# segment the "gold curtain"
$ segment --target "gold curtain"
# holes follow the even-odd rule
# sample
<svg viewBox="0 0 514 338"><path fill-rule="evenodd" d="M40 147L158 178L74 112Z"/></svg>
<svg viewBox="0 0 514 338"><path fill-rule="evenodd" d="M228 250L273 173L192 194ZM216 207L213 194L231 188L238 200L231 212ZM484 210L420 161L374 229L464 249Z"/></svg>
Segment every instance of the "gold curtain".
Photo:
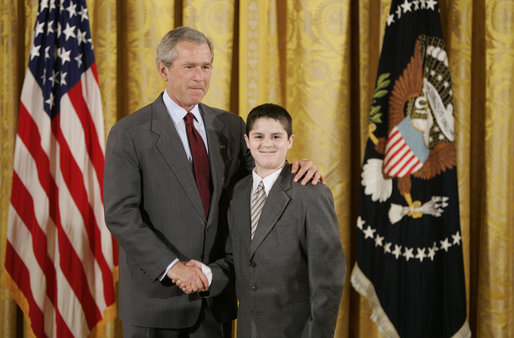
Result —
<svg viewBox="0 0 514 338"><path fill-rule="evenodd" d="M289 159L310 158L319 166L333 192L349 271L355 262L354 236L360 169L367 132L368 111L375 80L385 23L391 0L152 0L87 0L103 103L106 136L116 121L153 100L164 88L155 67L155 48L165 32L179 25L189 25L202 31L212 39L215 47L214 72L209 93L204 102L231 111L245 117L250 108L259 103L272 102L282 104L292 113L296 138ZM514 337L514 94L514 2L510 0L439 0L440 10L450 64L455 100L455 118L461 221L468 302L468 316L473 335L480 337ZM27 64L38 0L0 0L0 103L1 107L0 138L0 174L1 260L3 265L20 91ZM378 332L370 317L369 303L352 289L347 278L335 337L378 337ZM4 286L0 285L0 332L6 337L20 337L27 334L22 316ZM108 324L102 336L121 337L121 326L118 319Z"/></svg>

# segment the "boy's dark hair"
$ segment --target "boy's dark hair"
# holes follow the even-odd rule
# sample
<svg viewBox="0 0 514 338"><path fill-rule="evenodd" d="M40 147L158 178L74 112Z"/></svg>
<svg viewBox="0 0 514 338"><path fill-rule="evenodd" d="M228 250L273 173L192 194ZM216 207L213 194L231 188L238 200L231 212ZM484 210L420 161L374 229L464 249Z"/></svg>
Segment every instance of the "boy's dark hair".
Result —
<svg viewBox="0 0 514 338"><path fill-rule="evenodd" d="M246 135L249 136L250 131L251 131L256 120L260 118L269 118L274 119L280 122L286 131L289 138L292 134L292 119L290 115L285 108L282 107L282 106L270 103L266 103L255 107L251 110L247 118L246 125Z"/></svg>

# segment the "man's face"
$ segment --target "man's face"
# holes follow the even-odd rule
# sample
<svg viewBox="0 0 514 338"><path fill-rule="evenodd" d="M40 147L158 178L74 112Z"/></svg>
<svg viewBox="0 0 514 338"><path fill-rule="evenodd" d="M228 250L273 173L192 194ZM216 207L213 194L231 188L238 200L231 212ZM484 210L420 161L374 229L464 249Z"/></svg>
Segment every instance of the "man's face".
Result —
<svg viewBox="0 0 514 338"><path fill-rule="evenodd" d="M255 161L256 171L262 178L281 168L285 162L288 150L292 147L294 135L288 136L286 131L279 121L271 118L260 118L256 119L248 136L244 135L247 146L250 150Z"/></svg>
<svg viewBox="0 0 514 338"><path fill-rule="evenodd" d="M212 54L207 44L197 44L186 41L180 41L175 46L177 57L170 67L166 67L162 62L159 62L159 71L163 79L166 83L166 89L169 96L179 105L188 111L201 101L206 94L209 87L212 68Z"/></svg>

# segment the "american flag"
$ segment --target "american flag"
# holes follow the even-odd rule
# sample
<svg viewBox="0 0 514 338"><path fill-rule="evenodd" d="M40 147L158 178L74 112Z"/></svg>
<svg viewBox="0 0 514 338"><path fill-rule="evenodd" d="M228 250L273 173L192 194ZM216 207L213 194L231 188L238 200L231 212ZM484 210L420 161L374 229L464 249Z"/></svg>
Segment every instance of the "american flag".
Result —
<svg viewBox="0 0 514 338"><path fill-rule="evenodd" d="M34 29L29 62L22 90L15 153L4 272L3 279L25 315L31 332L38 337L58 337L87 336L107 320L115 317L113 271L117 262L113 240L105 225L102 195L104 160L104 128L101 101L86 4L84 0L41 0Z"/></svg>

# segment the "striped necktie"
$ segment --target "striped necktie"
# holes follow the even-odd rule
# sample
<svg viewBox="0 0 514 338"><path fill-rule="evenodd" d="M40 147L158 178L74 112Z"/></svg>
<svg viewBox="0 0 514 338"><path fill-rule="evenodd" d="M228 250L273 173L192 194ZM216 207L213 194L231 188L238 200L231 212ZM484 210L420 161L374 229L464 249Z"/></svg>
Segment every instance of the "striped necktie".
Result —
<svg viewBox="0 0 514 338"><path fill-rule="evenodd" d="M265 203L266 199L263 182L261 181L258 186L256 190L253 194L251 202L251 239L253 240L254 235L257 227L262 210Z"/></svg>

